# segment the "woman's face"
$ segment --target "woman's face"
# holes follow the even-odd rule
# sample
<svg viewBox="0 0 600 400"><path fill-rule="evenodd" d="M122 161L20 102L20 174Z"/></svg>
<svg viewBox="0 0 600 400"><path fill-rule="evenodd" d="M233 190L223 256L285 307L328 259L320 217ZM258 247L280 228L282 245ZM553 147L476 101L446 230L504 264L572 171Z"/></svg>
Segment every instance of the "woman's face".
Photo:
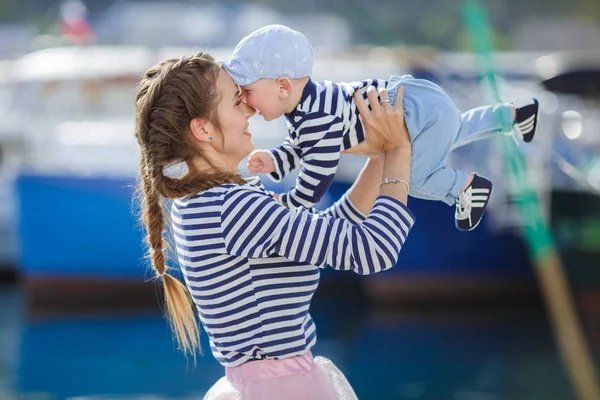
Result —
<svg viewBox="0 0 600 400"><path fill-rule="evenodd" d="M240 97L240 90L225 70L220 69L218 74L216 83L220 98L217 108L217 112L221 127L221 134L214 135L213 140L213 145L227 160L231 164L237 166L241 160L247 156L254 149L254 145L251 140L251 135L248 131L249 123L249 118L255 114L255 110L242 101Z"/></svg>

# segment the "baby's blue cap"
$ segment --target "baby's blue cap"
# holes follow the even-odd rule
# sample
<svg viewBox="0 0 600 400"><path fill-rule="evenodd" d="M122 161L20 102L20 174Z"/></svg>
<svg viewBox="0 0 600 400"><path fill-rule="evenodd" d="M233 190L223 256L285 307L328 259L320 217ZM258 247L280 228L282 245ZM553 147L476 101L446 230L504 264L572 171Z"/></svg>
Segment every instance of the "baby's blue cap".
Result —
<svg viewBox="0 0 600 400"><path fill-rule="evenodd" d="M262 78L275 79L280 77L297 78L306 77L312 75L313 57L313 49L306 37L301 33L283 25L268 25L253 32L241 40L234 49L230 60L223 64L224 68L230 75L235 83L241 86L250 84Z"/></svg>

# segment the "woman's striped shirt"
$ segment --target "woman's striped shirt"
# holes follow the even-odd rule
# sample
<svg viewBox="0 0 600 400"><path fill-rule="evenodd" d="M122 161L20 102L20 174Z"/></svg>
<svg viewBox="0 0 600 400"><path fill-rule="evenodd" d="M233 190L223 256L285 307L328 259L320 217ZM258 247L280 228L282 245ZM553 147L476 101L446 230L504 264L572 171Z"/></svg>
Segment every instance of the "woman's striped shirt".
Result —
<svg viewBox="0 0 600 400"><path fill-rule="evenodd" d="M172 207L172 223L179 262L186 282L198 310L201 323L208 335L214 357L225 366L236 366L251 360L284 358L303 354L316 343L316 329L309 312L310 302L319 282L319 268L330 267L366 275L389 269L396 263L399 252L414 222L414 216L406 206L391 197L379 196L368 216L359 213L346 194L330 208L317 214L303 208L286 209L264 189L258 178L252 178L244 185L225 184L193 196L175 200Z"/></svg>

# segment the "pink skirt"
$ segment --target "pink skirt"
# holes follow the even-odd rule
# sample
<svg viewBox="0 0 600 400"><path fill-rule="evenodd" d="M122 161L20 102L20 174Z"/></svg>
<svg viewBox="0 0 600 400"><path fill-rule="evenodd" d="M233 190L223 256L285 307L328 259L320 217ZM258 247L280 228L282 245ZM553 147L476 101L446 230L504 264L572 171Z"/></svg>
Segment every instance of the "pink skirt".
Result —
<svg viewBox="0 0 600 400"><path fill-rule="evenodd" d="M279 360L261 360L249 362L233 368L226 368L226 376L215 383L205 396L203 400L267 400L271 399L284 400L356 400L357 398L351 386L341 371L329 359L319 356L313 359L312 355L309 351L303 355Z"/></svg>

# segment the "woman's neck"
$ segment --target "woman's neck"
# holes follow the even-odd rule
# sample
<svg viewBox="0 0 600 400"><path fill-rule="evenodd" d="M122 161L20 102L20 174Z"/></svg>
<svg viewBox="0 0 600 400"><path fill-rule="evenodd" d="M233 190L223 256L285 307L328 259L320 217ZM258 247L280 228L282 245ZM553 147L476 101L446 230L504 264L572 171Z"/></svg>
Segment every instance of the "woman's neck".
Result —
<svg viewBox="0 0 600 400"><path fill-rule="evenodd" d="M207 159L198 157L193 162L191 166L194 170L200 173L208 175L218 173L225 173L238 174L238 167L239 163L234 166L221 161L210 163ZM188 169L190 166L188 164Z"/></svg>

